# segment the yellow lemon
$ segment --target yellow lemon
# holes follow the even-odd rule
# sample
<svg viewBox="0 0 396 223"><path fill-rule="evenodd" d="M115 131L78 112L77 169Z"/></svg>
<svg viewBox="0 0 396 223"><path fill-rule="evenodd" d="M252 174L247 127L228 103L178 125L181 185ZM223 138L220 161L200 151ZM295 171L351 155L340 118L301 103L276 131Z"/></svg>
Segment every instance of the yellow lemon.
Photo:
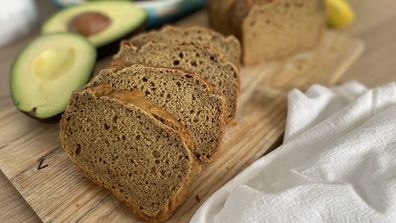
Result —
<svg viewBox="0 0 396 223"><path fill-rule="evenodd" d="M329 25L337 28L341 28L347 26L353 22L354 18L354 13L351 8L345 0L326 0L327 8L328 20L327 20Z"/></svg>

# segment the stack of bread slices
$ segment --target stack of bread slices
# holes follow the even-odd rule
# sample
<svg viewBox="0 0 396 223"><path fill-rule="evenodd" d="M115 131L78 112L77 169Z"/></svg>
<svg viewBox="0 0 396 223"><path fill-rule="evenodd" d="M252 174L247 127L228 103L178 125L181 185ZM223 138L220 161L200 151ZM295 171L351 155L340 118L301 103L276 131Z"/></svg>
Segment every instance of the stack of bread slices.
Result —
<svg viewBox="0 0 396 223"><path fill-rule="evenodd" d="M127 205L137 217L144 221L151 222L165 221L186 198L189 186L203 165L214 160L223 138L225 126L235 118L236 106L240 86L239 75L240 45L234 37L225 37L211 30L200 27L177 28L173 27L166 27L161 30L141 34L121 43L120 51L114 58L111 66L103 70L80 91L74 92L62 117L60 138L63 147L69 157L82 171L92 181L108 190Z"/></svg>

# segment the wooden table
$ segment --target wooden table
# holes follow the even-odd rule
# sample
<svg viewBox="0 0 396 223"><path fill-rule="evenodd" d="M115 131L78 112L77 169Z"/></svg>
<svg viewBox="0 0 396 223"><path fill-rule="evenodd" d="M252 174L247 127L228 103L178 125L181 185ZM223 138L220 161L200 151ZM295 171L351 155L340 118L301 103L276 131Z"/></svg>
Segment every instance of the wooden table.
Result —
<svg viewBox="0 0 396 223"><path fill-rule="evenodd" d="M353 25L344 31L359 38L366 42L366 49L362 56L351 68L344 77L343 81L354 79L360 81L370 87L374 87L387 82L396 80L396 29L394 25L396 22L396 2L393 0L379 0L374 2L369 0L350 0L357 14L357 20ZM41 222L34 213L8 181L6 177L0 173L0 222ZM0 48L0 97L9 97L8 79L10 66L15 57L20 50L35 34L4 48ZM43 4L47 1L39 1L39 9L43 11L44 17L54 10L49 4Z"/></svg>

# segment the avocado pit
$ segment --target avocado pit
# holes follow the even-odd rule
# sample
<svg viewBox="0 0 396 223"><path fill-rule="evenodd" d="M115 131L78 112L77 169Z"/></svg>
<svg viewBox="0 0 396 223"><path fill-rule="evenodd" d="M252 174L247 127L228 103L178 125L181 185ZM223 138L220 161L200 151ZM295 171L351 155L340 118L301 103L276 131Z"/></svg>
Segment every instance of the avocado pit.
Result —
<svg viewBox="0 0 396 223"><path fill-rule="evenodd" d="M81 13L72 18L69 23L69 31L73 32L78 33L86 37L88 37L96 34L101 32L107 28L111 23L111 19L107 16L101 13L93 11L89 11L87 12Z"/></svg>

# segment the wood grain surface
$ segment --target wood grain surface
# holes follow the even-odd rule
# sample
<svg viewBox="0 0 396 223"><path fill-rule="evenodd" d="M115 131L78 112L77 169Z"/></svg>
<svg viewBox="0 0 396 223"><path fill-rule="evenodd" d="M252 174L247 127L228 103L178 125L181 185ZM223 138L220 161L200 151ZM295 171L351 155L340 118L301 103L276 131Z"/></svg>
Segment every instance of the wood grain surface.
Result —
<svg viewBox="0 0 396 223"><path fill-rule="evenodd" d="M393 28L396 21L396 12L395 14L396 2L393 0L379 0L374 3L369 0L350 0L357 14L357 21L350 27L342 31L355 35L364 41L367 47L361 58L352 67L342 79L343 82L352 79L356 79L371 87L391 81L396 79L396 67L394 63L396 56L396 29ZM39 222L39 219L3 175L0 173L0 218L2 222ZM0 109L3 115L4 102L8 100L9 95L8 82L8 71L13 60L18 52L32 37L28 37L8 47L0 49L0 98L2 102L0 105ZM19 121L25 123L25 125L16 125L22 128L30 126L45 125L41 129L50 128L50 126L39 123L20 114L18 116ZM48 7L48 2L44 1L39 1L40 8ZM110 199L102 203L104 208L108 205L116 205L110 203L114 200ZM0 115L0 122L9 117ZM26 134L34 129L28 127L24 133ZM110 216L114 216L114 212L107 212L106 215ZM1 127L1 133L10 131ZM7 127L13 127L12 122L9 122ZM1 136L12 136L12 133L8 134L6 133ZM12 138L17 141L17 137Z"/></svg>
<svg viewBox="0 0 396 223"><path fill-rule="evenodd" d="M202 172L194 182L187 199L171 218L171 222L184 222L188 221L199 205L218 189L243 169L261 156L278 142L283 132L286 115L286 93L291 89L297 87L303 89L314 83L332 84L339 79L342 74L356 59L363 49L363 43L333 31L327 31L318 47L311 51L299 54L286 60L274 62L252 67L243 67L241 71L241 93L238 101L237 124L227 128L223 143L216 161L204 167ZM34 123L21 119L21 115L11 103L8 97L0 98L0 104L3 109L0 113L0 124L2 130L0 134L0 168L40 218L43 222L131 222L135 221L131 213L112 196L86 179L68 159L59 144L59 127L57 123L49 124ZM196 21L205 21L206 13L202 13L183 24L190 24ZM108 60L98 63L99 68L105 66Z"/></svg>

